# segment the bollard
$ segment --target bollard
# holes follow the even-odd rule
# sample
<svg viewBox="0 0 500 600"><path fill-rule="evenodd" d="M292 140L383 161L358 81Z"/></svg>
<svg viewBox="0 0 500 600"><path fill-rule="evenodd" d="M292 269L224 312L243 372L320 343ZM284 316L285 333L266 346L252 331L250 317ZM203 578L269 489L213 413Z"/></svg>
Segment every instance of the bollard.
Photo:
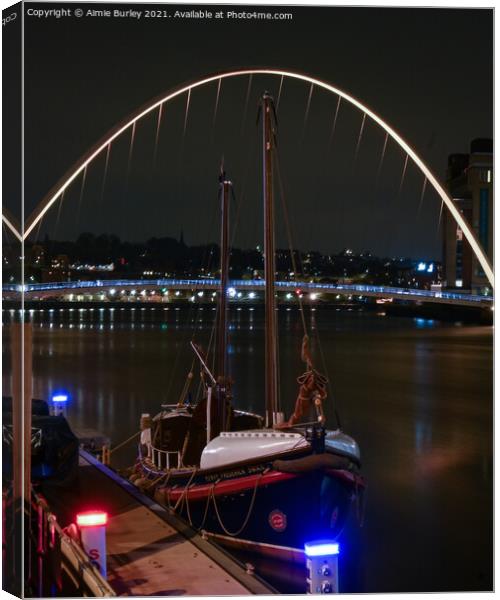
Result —
<svg viewBox="0 0 500 600"><path fill-rule="evenodd" d="M66 417L66 408L68 399L68 395L65 393L54 393L51 398L51 412L53 416L62 416Z"/></svg>
<svg viewBox="0 0 500 600"><path fill-rule="evenodd" d="M309 586L308 594L317 594L338 593L338 563L339 545L335 542L324 540L310 542L305 544L304 548L307 559L307 566L309 573L308 581Z"/></svg>
<svg viewBox="0 0 500 600"><path fill-rule="evenodd" d="M90 511L77 514L77 525L80 531L81 541L84 550L93 564L97 567L104 578L107 576L106 557L106 535L107 513L99 511Z"/></svg>
<svg viewBox="0 0 500 600"><path fill-rule="evenodd" d="M109 466L110 464L110 450L109 446L103 444L102 449L101 461L103 465Z"/></svg>

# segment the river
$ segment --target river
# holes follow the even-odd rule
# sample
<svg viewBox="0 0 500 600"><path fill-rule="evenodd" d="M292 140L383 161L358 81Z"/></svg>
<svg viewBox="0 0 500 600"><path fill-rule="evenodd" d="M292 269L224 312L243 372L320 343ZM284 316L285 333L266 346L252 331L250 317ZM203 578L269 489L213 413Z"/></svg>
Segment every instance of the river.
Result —
<svg viewBox="0 0 500 600"><path fill-rule="evenodd" d="M327 370L333 392L325 402L330 425L335 426L334 404L340 416L343 429L357 439L362 451L363 473L368 482L363 527L359 527L354 514L342 535L340 588L345 592L410 592L492 590L493 463L493 328L421 319L390 317L380 313L319 307L314 312L307 308L306 319L317 370ZM47 398L55 391L65 390L71 395L67 417L74 428L93 428L109 435L116 445L137 431L141 413L156 413L160 404L177 402L193 359L189 344L196 327L195 340L207 346L215 313L211 307L183 309L161 307L79 310L75 303L73 310L34 311L33 383L34 397ZM229 357L236 407L257 412L263 412L264 362L263 313L256 307L231 308ZM303 330L298 309L279 307L280 386L283 409L289 415L297 393L296 377L304 371L299 356ZM10 394L9 322L13 314L3 310L3 394ZM133 443L113 456L117 467L133 462Z"/></svg>

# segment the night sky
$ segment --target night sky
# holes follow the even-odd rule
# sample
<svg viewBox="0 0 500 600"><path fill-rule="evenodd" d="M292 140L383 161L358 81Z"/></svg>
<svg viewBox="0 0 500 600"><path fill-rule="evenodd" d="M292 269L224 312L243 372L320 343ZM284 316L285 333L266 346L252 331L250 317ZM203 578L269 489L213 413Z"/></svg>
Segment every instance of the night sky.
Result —
<svg viewBox="0 0 500 600"><path fill-rule="evenodd" d="M25 95L25 205L27 214L80 155L116 123L156 95L203 76L238 67L275 67L299 71L326 80L357 97L398 129L440 178L444 179L449 153L467 152L472 138L492 136L493 10L436 9L268 7L293 14L293 21L83 18L40 19L26 16ZM123 239L144 240L153 236L178 236L182 228L187 244L217 240L217 174L222 155L235 190L233 217L234 244L249 247L262 241L261 163L257 119L258 97L266 89L278 97L279 78L253 76L250 89L248 76L223 82L214 124L217 83L192 92L184 134L186 96L165 106L155 155L156 112L137 127L131 157L129 133L112 146L105 180L105 154L88 171L81 202L81 177L67 193L61 206L53 209L34 236L73 240L83 231L114 233ZM377 175L385 134L368 119L356 153L362 113L342 102L332 143L328 143L338 97L314 88L308 113L309 85L285 79L278 109L278 139L285 198L292 220L295 247L335 252L349 245L357 251L368 249L378 254L438 258L440 254L439 220L440 200L429 187L421 204L422 175L410 163L402 182L405 154L389 141L378 179ZM125 9L229 10L228 6L125 5ZM116 8L117 4L25 4L27 8ZM278 207L278 245L286 245L281 211ZM11 198L3 198L9 208L19 214Z"/></svg>

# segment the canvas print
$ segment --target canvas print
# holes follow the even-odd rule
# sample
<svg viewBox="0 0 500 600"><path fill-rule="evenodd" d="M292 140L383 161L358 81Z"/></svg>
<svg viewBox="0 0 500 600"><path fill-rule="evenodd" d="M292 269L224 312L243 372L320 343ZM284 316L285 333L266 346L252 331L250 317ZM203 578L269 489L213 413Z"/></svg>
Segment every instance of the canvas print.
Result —
<svg viewBox="0 0 500 600"><path fill-rule="evenodd" d="M493 590L493 8L300 6L280 4L204 4L27 1L3 7L3 157L2 246L3 589L19 597L178 596L484 591Z"/></svg>

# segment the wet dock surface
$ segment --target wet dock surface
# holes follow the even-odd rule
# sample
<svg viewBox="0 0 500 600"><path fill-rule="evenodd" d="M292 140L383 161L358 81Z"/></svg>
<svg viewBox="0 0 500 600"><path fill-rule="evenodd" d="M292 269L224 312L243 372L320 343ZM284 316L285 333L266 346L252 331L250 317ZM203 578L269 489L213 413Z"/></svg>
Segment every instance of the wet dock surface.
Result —
<svg viewBox="0 0 500 600"><path fill-rule="evenodd" d="M243 567L222 550L199 536L182 521L136 490L133 485L99 463L89 454L81 451L78 480L73 487L65 488L46 486L43 492L61 525L65 526L74 521L78 512L98 509L108 512L107 539L107 555L108 581L118 595L133 595L137 596L228 595L271 594L275 591L255 576L247 573Z"/></svg>

